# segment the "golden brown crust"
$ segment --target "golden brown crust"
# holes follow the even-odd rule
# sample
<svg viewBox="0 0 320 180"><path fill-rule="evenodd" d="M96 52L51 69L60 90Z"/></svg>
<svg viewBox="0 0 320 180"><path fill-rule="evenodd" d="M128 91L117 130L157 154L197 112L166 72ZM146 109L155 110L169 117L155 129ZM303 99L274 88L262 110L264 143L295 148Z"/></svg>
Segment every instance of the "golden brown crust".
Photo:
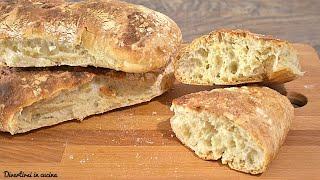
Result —
<svg viewBox="0 0 320 180"><path fill-rule="evenodd" d="M300 76L294 73L293 73L291 69L286 68L279 71L274 72L269 74L267 78L262 82L265 84L279 84L291 81L299 77Z"/></svg>
<svg viewBox="0 0 320 180"><path fill-rule="evenodd" d="M84 48L88 53L96 59L107 59L115 61L119 63L114 65L108 61L108 68L129 72L145 72L163 67L169 62L170 57L176 50L179 45L182 38L180 29L171 19L160 13L141 6L113 0L88 1L75 3L70 3L62 1L33 1L21 0L23 1L0 2L0 39L13 39L17 40L41 38L51 42L59 42L68 46Z"/></svg>
<svg viewBox="0 0 320 180"><path fill-rule="evenodd" d="M294 111L293 107L288 99L277 92L266 87L244 87L246 86L240 88L236 87L235 88L215 89L211 91L205 91L186 95L182 97L175 99L172 104L175 106L182 106L188 109L199 113L202 112L207 112L213 114L217 117L224 116L248 132L252 137L262 148L266 152L264 158L265 160L263 172L272 159L274 159L280 147L283 143L288 132L294 115Z"/></svg>
<svg viewBox="0 0 320 180"><path fill-rule="evenodd" d="M187 80L182 77L178 70L179 66L178 65L182 59L181 57L185 54L187 54L196 50L201 46L210 45L215 37L220 37L224 34L234 35L236 37L241 37L249 39L260 40L267 42L272 42L276 47L280 49L284 47L288 48L293 54L297 54L293 46L287 41L278 39L273 37L269 35L265 35L253 33L246 30L238 29L234 30L228 29L219 29L211 32L207 35L202 36L194 40L189 44L181 47L176 56L174 63L175 75L176 79L183 83L198 85L212 85L205 82L200 82L191 79ZM265 62L264 67L264 72L262 75L258 75L250 77L241 77L235 78L231 81L225 82L221 81L218 85L235 85L247 83L252 83L261 82L267 84L279 84L291 81L304 74L300 70L300 64L294 64L294 69L289 68L273 69L274 68L267 63L271 62Z"/></svg>
<svg viewBox="0 0 320 180"><path fill-rule="evenodd" d="M233 34L239 36L246 37L250 37L256 39L261 39L267 41L273 41L273 42L282 44L282 43L286 44L290 42L283 40L281 40L270 35L264 35L250 32L250 31L242 29L220 29L215 31L214 31L210 33L209 32L209 36L215 36L216 33L220 34L225 33Z"/></svg>

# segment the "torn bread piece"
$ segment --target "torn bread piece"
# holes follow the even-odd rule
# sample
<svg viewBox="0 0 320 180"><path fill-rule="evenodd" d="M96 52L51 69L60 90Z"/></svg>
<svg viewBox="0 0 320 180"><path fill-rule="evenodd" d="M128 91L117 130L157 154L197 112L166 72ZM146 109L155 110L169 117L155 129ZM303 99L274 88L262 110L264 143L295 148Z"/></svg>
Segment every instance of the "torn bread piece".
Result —
<svg viewBox="0 0 320 180"><path fill-rule="evenodd" d="M148 72L154 70L164 67L169 61L172 55L177 51L182 39L181 31L175 22L165 15L145 7L115 0L102 0L92 1L70 2L61 0L51 1L40 1L14 0L0 2L0 62L2 66L17 67L44 67L65 65L74 66L91 66L107 68L125 72L136 73Z"/></svg>
<svg viewBox="0 0 320 180"><path fill-rule="evenodd" d="M215 89L211 91L204 91L183 96L174 100L170 109L176 114L170 119L171 126L178 139L184 144L191 149L201 158L207 160L216 160L221 159L223 164L227 164L233 169L247 173L256 174L264 172L270 163L275 157L285 139L294 116L294 110L288 99L284 96L273 90L266 87L239 87L220 89Z"/></svg>
<svg viewBox="0 0 320 180"><path fill-rule="evenodd" d="M229 30L221 29L196 39L188 45L181 49L177 56L174 64L175 70L175 77L181 82L186 84L205 85L232 85L248 83L261 82L268 84L275 84L284 83L292 80L303 74L300 69L297 53L292 45L287 42L267 36L252 33L242 30Z"/></svg>
<svg viewBox="0 0 320 180"><path fill-rule="evenodd" d="M105 112L118 108L149 101L153 98L160 95L169 89L173 84L174 79L172 63L164 69L155 72L141 73L130 73L118 72L113 70L94 68L64 67L54 68L1 68L0 73L0 130L9 132L12 134L21 133L42 127L57 124L64 121L75 119L81 120L88 116Z"/></svg>

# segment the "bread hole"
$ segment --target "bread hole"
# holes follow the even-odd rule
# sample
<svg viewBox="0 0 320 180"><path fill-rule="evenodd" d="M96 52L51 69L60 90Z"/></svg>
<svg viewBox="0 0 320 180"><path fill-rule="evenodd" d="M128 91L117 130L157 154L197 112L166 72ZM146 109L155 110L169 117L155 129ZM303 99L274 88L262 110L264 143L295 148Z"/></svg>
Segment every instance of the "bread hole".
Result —
<svg viewBox="0 0 320 180"><path fill-rule="evenodd" d="M245 160L241 159L239 161L240 166L242 166L242 168L245 164Z"/></svg>
<svg viewBox="0 0 320 180"><path fill-rule="evenodd" d="M224 77L222 77L221 80L225 82L228 82L228 78Z"/></svg>
<svg viewBox="0 0 320 180"><path fill-rule="evenodd" d="M262 53L259 51L255 51L257 52L260 57Z"/></svg>
<svg viewBox="0 0 320 180"><path fill-rule="evenodd" d="M11 50L13 50L15 52L19 51L18 50L18 49L17 45L13 44L15 45L12 45Z"/></svg>
<svg viewBox="0 0 320 180"><path fill-rule="evenodd" d="M208 57L208 51L203 48L199 48L197 51L197 53L201 55L203 57Z"/></svg>
<svg viewBox="0 0 320 180"><path fill-rule="evenodd" d="M249 50L249 48L247 44L244 49L244 50L246 54Z"/></svg>
<svg viewBox="0 0 320 180"><path fill-rule="evenodd" d="M201 66L202 63L200 59L196 58L191 58L188 60L192 61L190 62L199 66Z"/></svg>
<svg viewBox="0 0 320 180"><path fill-rule="evenodd" d="M203 77L203 75L198 73L194 75L196 76L195 77L198 79L202 79Z"/></svg>
<svg viewBox="0 0 320 180"><path fill-rule="evenodd" d="M222 60L220 56L216 56L215 59L215 65L219 67L222 63Z"/></svg>
<svg viewBox="0 0 320 180"><path fill-rule="evenodd" d="M235 55L236 54L232 51L234 50L229 49L229 55L230 59L234 59Z"/></svg>
<svg viewBox="0 0 320 180"><path fill-rule="evenodd" d="M58 46L59 51L60 51L64 52L69 53L73 51L72 49L66 46Z"/></svg>
<svg viewBox="0 0 320 180"><path fill-rule="evenodd" d="M233 38L232 37L229 41L230 44L233 45L235 44L235 42Z"/></svg>
<svg viewBox="0 0 320 180"><path fill-rule="evenodd" d="M49 54L49 49L47 45L44 45L40 47L40 53L43 54Z"/></svg>
<svg viewBox="0 0 320 180"><path fill-rule="evenodd" d="M233 132L234 132L235 128L235 126L230 126L229 128L228 126L228 131Z"/></svg>
<svg viewBox="0 0 320 180"><path fill-rule="evenodd" d="M81 49L80 48L80 45L76 45L73 47L77 50Z"/></svg>
<svg viewBox="0 0 320 180"><path fill-rule="evenodd" d="M44 9L49 9L55 7L54 5L49 4L45 4L40 7Z"/></svg>
<svg viewBox="0 0 320 180"><path fill-rule="evenodd" d="M29 39L25 41L22 41L23 46L22 44L22 46L31 47L29 48L34 48L35 46L33 42L36 40L34 38L34 41L33 41Z"/></svg>
<svg viewBox="0 0 320 180"><path fill-rule="evenodd" d="M210 64L207 64L206 67L206 69L209 69L210 68Z"/></svg>
<svg viewBox="0 0 320 180"><path fill-rule="evenodd" d="M188 126L184 126L183 129L182 134L183 132L183 136L184 136L188 139L189 139L191 135L190 128Z"/></svg>
<svg viewBox="0 0 320 180"><path fill-rule="evenodd" d="M195 109L196 111L200 111L204 108L200 106L196 106ZM195 126L194 124L193 126Z"/></svg>
<svg viewBox="0 0 320 180"><path fill-rule="evenodd" d="M288 92L286 96L288 96L286 97L290 100L291 104L295 107L293 108L299 108L305 106L308 102L308 101L307 97L299 93L295 92Z"/></svg>
<svg viewBox="0 0 320 180"><path fill-rule="evenodd" d="M269 47L265 49L260 53L263 55L267 55L270 51L271 53L271 47Z"/></svg>
<svg viewBox="0 0 320 180"><path fill-rule="evenodd" d="M204 143L208 146L210 147L212 144L211 143L211 139L205 139ZM210 151L208 153L212 154L212 150L208 150Z"/></svg>
<svg viewBox="0 0 320 180"><path fill-rule="evenodd" d="M82 50L80 53L80 55L84 55L88 54L88 51L86 50Z"/></svg>
<svg viewBox="0 0 320 180"><path fill-rule="evenodd" d="M249 162L249 164L254 164L254 160L256 155L257 155L257 151L253 150L252 150L248 153L247 158Z"/></svg>
<svg viewBox="0 0 320 180"><path fill-rule="evenodd" d="M271 55L270 57L269 55L265 61L265 66L268 67L272 67L276 58L275 55Z"/></svg>
<svg viewBox="0 0 320 180"><path fill-rule="evenodd" d="M228 143L229 148L233 148L236 147L236 144L234 140L230 140Z"/></svg>
<svg viewBox="0 0 320 180"><path fill-rule="evenodd" d="M230 71L232 74L236 74L236 73L238 70L238 63L234 61L232 61L230 65Z"/></svg>
<svg viewBox="0 0 320 180"><path fill-rule="evenodd" d="M222 36L219 32L218 34L218 41L221 42L222 42Z"/></svg>
<svg viewBox="0 0 320 180"><path fill-rule="evenodd" d="M262 72L260 71L264 70L260 67L257 67L252 70L253 74L258 74Z"/></svg>

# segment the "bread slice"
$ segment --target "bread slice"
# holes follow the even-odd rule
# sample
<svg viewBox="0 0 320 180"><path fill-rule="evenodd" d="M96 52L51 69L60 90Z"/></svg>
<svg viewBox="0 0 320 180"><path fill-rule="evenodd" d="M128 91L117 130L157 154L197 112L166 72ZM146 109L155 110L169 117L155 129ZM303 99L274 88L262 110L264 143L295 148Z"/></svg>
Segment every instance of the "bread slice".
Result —
<svg viewBox="0 0 320 180"><path fill-rule="evenodd" d="M290 81L303 74L300 69L296 51L290 43L267 36L252 33L242 30L223 30L218 30L194 40L192 43L181 49L174 64L175 68L175 75L177 79L183 83L201 85L233 85L247 83L260 82L272 84L284 83Z"/></svg>
<svg viewBox="0 0 320 180"><path fill-rule="evenodd" d="M173 72L173 66L169 65L167 68L160 71L154 72L135 74L131 73L117 72L112 70L92 68L74 68L70 67L50 68L15 68L1 68L0 73L0 130L9 132L12 134L21 133L42 127L57 124L64 121L75 119L81 120L90 115L102 113L118 108L148 101L155 97L160 95L170 88L173 84L174 79Z"/></svg>
<svg viewBox="0 0 320 180"><path fill-rule="evenodd" d="M0 1L0 62L2 66L17 67L43 67L64 65L75 66L91 66L108 68L121 71L137 73L146 72L164 67L169 62L170 58L177 50L182 38L181 32L176 23L166 16L160 13L144 7L114 0L82 1L83 2L45 1L25 1Z"/></svg>
<svg viewBox="0 0 320 180"><path fill-rule="evenodd" d="M215 89L211 91L205 91L191 94L175 99L172 104L171 109L176 114L170 119L171 126L177 137L181 142L194 151L201 158L207 160L216 160L221 159L223 164L227 164L233 169L247 173L256 174L264 172L271 161L276 155L284 141L287 134L294 115L294 110L288 99L277 92L266 87L244 87L239 88L237 87L221 89Z"/></svg>

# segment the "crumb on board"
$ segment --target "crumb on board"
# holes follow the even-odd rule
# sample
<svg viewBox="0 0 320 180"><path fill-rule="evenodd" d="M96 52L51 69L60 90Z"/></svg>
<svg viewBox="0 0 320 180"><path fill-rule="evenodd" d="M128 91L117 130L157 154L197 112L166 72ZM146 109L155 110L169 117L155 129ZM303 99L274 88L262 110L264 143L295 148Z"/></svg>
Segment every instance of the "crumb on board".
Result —
<svg viewBox="0 0 320 180"><path fill-rule="evenodd" d="M81 159L79 162L81 163L79 164L83 164L87 161L85 159Z"/></svg>
<svg viewBox="0 0 320 180"><path fill-rule="evenodd" d="M72 160L74 159L74 156L73 155L69 155L69 159Z"/></svg>
<svg viewBox="0 0 320 180"><path fill-rule="evenodd" d="M145 141L146 143L150 144L154 144L154 142L149 139Z"/></svg>
<svg viewBox="0 0 320 180"><path fill-rule="evenodd" d="M305 86L304 84L304 88L308 89L312 89L315 88L315 84L306 84Z"/></svg>

